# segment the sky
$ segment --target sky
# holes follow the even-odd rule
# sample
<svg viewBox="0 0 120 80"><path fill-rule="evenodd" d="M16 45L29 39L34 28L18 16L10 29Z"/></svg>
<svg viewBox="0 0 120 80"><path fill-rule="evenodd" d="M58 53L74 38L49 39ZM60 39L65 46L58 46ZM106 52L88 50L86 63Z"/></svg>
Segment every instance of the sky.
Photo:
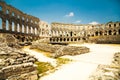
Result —
<svg viewBox="0 0 120 80"><path fill-rule="evenodd" d="M49 23L56 22L66 23L83 24L102 23L106 23L111 21L116 22L116 21L120 21L120 0L5 0L7 4L9 4L22 11L30 15L32 15L39 18L40 20L45 21Z"/></svg>

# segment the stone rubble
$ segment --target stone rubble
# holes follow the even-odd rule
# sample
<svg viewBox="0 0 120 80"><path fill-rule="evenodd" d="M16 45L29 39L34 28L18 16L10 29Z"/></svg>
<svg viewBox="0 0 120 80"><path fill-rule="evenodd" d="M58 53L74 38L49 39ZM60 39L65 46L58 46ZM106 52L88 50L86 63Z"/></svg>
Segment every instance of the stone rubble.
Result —
<svg viewBox="0 0 120 80"><path fill-rule="evenodd" d="M37 74L38 75L37 69L34 63L38 60L35 58L33 57L35 56L30 56L30 55L22 51L21 48L17 48L19 47L14 45L18 43L14 42L16 41L11 39L16 39L13 36L9 35L10 36L6 35L4 37L0 35L0 80L37 80L38 78ZM12 44L14 46L9 46ZM8 40L9 39L11 40Z"/></svg>
<svg viewBox="0 0 120 80"><path fill-rule="evenodd" d="M112 63L111 65L99 65L96 71L97 72L95 72L90 76L89 80L120 80L120 52L116 53L115 52Z"/></svg>
<svg viewBox="0 0 120 80"><path fill-rule="evenodd" d="M54 58L55 58L66 55L75 55L87 53L89 52L89 48L83 46L79 47L75 46L70 46L66 45L68 46L64 45L55 45L44 43L34 42L33 44L32 42L31 49L38 49L46 52L50 52L51 53L50 56Z"/></svg>

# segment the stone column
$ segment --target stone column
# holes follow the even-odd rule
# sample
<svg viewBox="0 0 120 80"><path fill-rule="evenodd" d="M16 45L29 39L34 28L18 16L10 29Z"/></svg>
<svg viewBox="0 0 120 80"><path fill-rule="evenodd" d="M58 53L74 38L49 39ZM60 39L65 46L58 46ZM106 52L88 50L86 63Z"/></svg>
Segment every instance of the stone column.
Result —
<svg viewBox="0 0 120 80"><path fill-rule="evenodd" d="M31 34L31 28L32 27L28 26L28 34Z"/></svg>
<svg viewBox="0 0 120 80"><path fill-rule="evenodd" d="M31 33L35 35L35 29L36 28L32 27L33 33Z"/></svg>
<svg viewBox="0 0 120 80"><path fill-rule="evenodd" d="M12 21L9 21L9 29L7 30L12 31Z"/></svg>
<svg viewBox="0 0 120 80"><path fill-rule="evenodd" d="M19 25L20 33L22 33L22 24L20 23Z"/></svg>
<svg viewBox="0 0 120 80"><path fill-rule="evenodd" d="M27 27L25 23L24 27L24 31L25 35L27 32L27 28L25 27Z"/></svg>
<svg viewBox="0 0 120 80"><path fill-rule="evenodd" d="M14 22L14 31L17 32L17 22Z"/></svg>
<svg viewBox="0 0 120 80"><path fill-rule="evenodd" d="M6 30L6 19L2 19L2 29L5 30Z"/></svg>

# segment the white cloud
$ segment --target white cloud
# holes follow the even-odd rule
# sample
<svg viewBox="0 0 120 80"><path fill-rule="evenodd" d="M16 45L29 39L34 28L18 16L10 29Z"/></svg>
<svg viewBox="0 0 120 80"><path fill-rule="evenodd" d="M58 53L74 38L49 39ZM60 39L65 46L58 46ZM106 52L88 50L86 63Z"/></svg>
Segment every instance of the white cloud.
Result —
<svg viewBox="0 0 120 80"><path fill-rule="evenodd" d="M81 21L82 20L79 20L75 21L75 23L80 23Z"/></svg>
<svg viewBox="0 0 120 80"><path fill-rule="evenodd" d="M93 25L100 24L98 22L95 21L88 23Z"/></svg>
<svg viewBox="0 0 120 80"><path fill-rule="evenodd" d="M65 16L67 17L73 17L74 16L74 12L70 12L70 13Z"/></svg>

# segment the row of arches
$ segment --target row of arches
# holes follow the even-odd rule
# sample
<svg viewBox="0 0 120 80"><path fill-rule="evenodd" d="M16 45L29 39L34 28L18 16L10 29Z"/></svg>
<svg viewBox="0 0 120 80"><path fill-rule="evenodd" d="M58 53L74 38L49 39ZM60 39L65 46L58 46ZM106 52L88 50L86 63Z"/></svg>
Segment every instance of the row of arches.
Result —
<svg viewBox="0 0 120 80"><path fill-rule="evenodd" d="M8 15L12 17L16 17L16 19L19 19L23 21L32 23L33 24L38 24L39 19L36 18L32 16L30 16L20 11L15 8L10 6L3 2L1 2L0 5L0 11L4 13L6 15Z"/></svg>
<svg viewBox="0 0 120 80"><path fill-rule="evenodd" d="M120 35L120 29L116 30L110 30L100 31L96 31L95 34L91 34L91 36L98 36L111 35Z"/></svg>
<svg viewBox="0 0 120 80"><path fill-rule="evenodd" d="M37 28L35 26L35 28L31 26L31 27L23 25L24 24L20 25L19 23L15 24L16 23L12 21L11 24L8 20L4 21L3 21L1 17L0 19L0 29L3 29L7 31L17 32L21 33L32 34L36 34L37 36ZM3 24L4 24L4 25L3 26Z"/></svg>
<svg viewBox="0 0 120 80"><path fill-rule="evenodd" d="M84 37L82 38L78 37L80 38L50 38L50 42L78 42L79 41L86 40L88 39Z"/></svg>

